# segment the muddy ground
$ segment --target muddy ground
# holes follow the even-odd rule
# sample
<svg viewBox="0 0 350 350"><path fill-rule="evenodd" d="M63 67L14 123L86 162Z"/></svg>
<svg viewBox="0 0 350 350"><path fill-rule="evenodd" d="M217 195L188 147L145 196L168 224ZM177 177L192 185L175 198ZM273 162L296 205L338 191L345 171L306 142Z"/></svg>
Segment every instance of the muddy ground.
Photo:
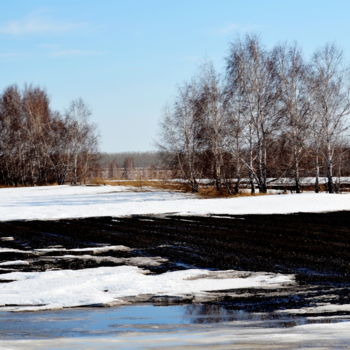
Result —
<svg viewBox="0 0 350 350"><path fill-rule="evenodd" d="M210 304L225 304L228 309L258 312L272 312L287 309L299 309L327 301L332 304L350 304L350 212L333 212L335 213L272 215L207 216L203 217L180 216L136 216L125 218L115 218L109 217L52 221L26 221L0 222L0 262L0 283L2 273L17 271L43 271L49 269L79 269L89 267L122 265L126 264L139 266L148 269L152 274L192 267L249 271L266 271L295 274L298 284L287 289L251 290L246 289L216 293L216 298ZM93 248L107 245L121 245L127 247L114 250L93 250ZM18 260L23 262L16 265L1 265L8 261ZM346 311L327 312L327 316L343 314L348 315ZM170 303L174 300L149 300L154 303ZM71 251L76 248L91 248L91 250ZM41 250L49 247L49 251Z"/></svg>

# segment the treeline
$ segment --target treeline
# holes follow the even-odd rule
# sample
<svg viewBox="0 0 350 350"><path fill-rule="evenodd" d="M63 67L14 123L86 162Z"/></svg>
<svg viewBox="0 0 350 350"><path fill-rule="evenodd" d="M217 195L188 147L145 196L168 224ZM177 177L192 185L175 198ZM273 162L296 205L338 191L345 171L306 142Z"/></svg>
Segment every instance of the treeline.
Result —
<svg viewBox="0 0 350 350"><path fill-rule="evenodd" d="M92 171L97 152L97 138L94 127L89 121L90 111L81 99L74 100L63 114L55 111L50 107L50 101L46 91L38 87L28 86L21 90L15 85L6 88L0 96L0 184L9 186L26 185L40 185L54 183L62 184L66 182L75 183L82 182Z"/></svg>
<svg viewBox="0 0 350 350"><path fill-rule="evenodd" d="M120 168L124 168L130 166L130 165L134 168L160 167L162 166L161 156L160 152L148 151L150 152L130 152L108 153L101 153L100 155L99 164L102 168L106 168L112 166Z"/></svg>
<svg viewBox="0 0 350 350"><path fill-rule="evenodd" d="M259 37L253 35L235 41L230 46L229 54L226 58L226 69L223 75L218 74L211 63L204 64L197 75L180 87L173 105L167 108L161 125L160 148L168 153L168 163L173 165L180 176L188 181L193 191L198 191L198 179L209 178L213 180L217 190L235 194L240 191L242 179L248 179L253 194L256 187L264 194L267 190L269 178L293 177L296 193L301 191L300 176L311 176L315 177L315 192L320 191L319 176L327 176L327 190L331 193L337 191L334 176L350 175L349 162L348 132L350 107L348 69L344 65L341 51L333 45L327 45L315 52L310 60L305 60L298 45L278 45L268 50L263 46Z"/></svg>

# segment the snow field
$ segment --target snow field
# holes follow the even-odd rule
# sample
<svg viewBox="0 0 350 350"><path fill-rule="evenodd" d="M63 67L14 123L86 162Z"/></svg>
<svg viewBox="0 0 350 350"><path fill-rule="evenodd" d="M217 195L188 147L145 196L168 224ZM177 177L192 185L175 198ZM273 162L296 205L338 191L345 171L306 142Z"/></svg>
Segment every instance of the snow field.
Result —
<svg viewBox="0 0 350 350"><path fill-rule="evenodd" d="M346 194L317 194L313 193L230 198L226 199L201 199L189 194L161 191L148 191L140 192L128 187L120 186L48 186L42 187L0 189L0 221L33 219L48 220L67 218L78 218L98 216L125 216L139 214L167 214L174 213L183 215L234 214L262 214L350 210L350 196ZM198 297L209 291L243 288L273 288L294 283L294 276L264 273L249 273L244 277L233 271L213 271L193 269L171 272L158 275L150 275L140 267L123 265L116 267L103 267L80 270L68 270L37 272L15 272L2 274L1 279L13 281L0 284L0 309L15 311L49 309L89 305L93 304L106 305L125 303L125 298L132 297L136 298L143 295L156 296L180 296L187 295ZM129 250L126 246L108 246L76 249L46 248L41 251L81 251L86 253L113 250ZM23 265L22 259L12 262L3 262L3 268L14 263ZM23 252L17 249L0 248L1 252ZM11 241L12 237L4 237L2 242ZM88 253L84 258L92 258Z"/></svg>
<svg viewBox="0 0 350 350"><path fill-rule="evenodd" d="M231 214L280 214L300 212L320 212L346 210L350 210L350 194L307 193L301 194L267 195L263 196L211 199L201 199L193 195L174 192L158 191L151 191L139 192L123 186L45 186L43 187L21 188L0 189L0 221L37 219L46 220L68 218L78 218L104 216L123 216L149 214L169 214L174 213L184 215Z"/></svg>

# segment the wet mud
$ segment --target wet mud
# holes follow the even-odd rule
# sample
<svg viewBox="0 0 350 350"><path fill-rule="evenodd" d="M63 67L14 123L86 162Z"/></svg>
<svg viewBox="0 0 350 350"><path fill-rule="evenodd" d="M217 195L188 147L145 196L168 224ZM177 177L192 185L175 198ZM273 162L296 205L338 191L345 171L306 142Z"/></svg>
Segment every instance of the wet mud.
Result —
<svg viewBox="0 0 350 350"><path fill-rule="evenodd" d="M146 269L155 274L193 267L226 270L231 269L245 271L263 271L295 274L297 284L288 288L270 289L243 289L228 291L214 292L210 305L224 305L227 310L242 310L250 312L279 312L309 308L319 304L340 305L350 304L350 211L332 213L273 215L205 216L201 217L168 215L164 216L137 216L122 218L109 217L52 221L24 221L0 222L0 283L2 273L17 271L42 271L56 269L78 269L102 266L135 265ZM190 303L191 299L164 298L158 297L148 300L154 304ZM326 312L313 313L312 316L350 316L350 311L335 308ZM115 249L98 249L108 245L115 246Z"/></svg>

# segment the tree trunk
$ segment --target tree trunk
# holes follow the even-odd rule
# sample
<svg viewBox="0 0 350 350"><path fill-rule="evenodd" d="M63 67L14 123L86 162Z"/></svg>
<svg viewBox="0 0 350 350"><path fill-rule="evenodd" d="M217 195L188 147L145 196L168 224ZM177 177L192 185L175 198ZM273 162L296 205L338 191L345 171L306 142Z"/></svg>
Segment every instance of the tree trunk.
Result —
<svg viewBox="0 0 350 350"><path fill-rule="evenodd" d="M319 163L318 155L316 155L316 170L315 187L315 193L319 193L320 190L319 181L320 170Z"/></svg>
<svg viewBox="0 0 350 350"><path fill-rule="evenodd" d="M295 154L294 158L295 156L295 192L297 193L301 193L300 183L299 170L299 163L297 158Z"/></svg>
<svg viewBox="0 0 350 350"><path fill-rule="evenodd" d="M239 193L240 185L240 181L241 181L240 177L238 177L234 187L234 194L238 194Z"/></svg>
<svg viewBox="0 0 350 350"><path fill-rule="evenodd" d="M332 160L329 160L327 163L327 177L328 183L327 181L328 192L330 193L334 193L333 173L333 167Z"/></svg>
<svg viewBox="0 0 350 350"><path fill-rule="evenodd" d="M328 183L327 181L328 192L330 193L334 193L333 173L333 162L330 145L328 143L327 152L327 175Z"/></svg>
<svg viewBox="0 0 350 350"><path fill-rule="evenodd" d="M252 147L250 147L250 162L249 167L250 167L249 171L249 175L251 190L251 195L254 195L255 193L255 185L254 180L253 167L253 154Z"/></svg>
<svg viewBox="0 0 350 350"><path fill-rule="evenodd" d="M194 193L198 193L199 189L199 185L196 179L192 179L191 184L191 191Z"/></svg>
<svg viewBox="0 0 350 350"><path fill-rule="evenodd" d="M234 191L235 194L237 194L239 193L241 177L241 165L240 161L239 152L237 152L236 163L236 176L237 180L235 184ZM237 148L238 150L238 145Z"/></svg>
<svg viewBox="0 0 350 350"><path fill-rule="evenodd" d="M262 193L267 193L267 147L265 141L263 143L263 162L262 167L263 171L262 176L263 183L262 188Z"/></svg>

